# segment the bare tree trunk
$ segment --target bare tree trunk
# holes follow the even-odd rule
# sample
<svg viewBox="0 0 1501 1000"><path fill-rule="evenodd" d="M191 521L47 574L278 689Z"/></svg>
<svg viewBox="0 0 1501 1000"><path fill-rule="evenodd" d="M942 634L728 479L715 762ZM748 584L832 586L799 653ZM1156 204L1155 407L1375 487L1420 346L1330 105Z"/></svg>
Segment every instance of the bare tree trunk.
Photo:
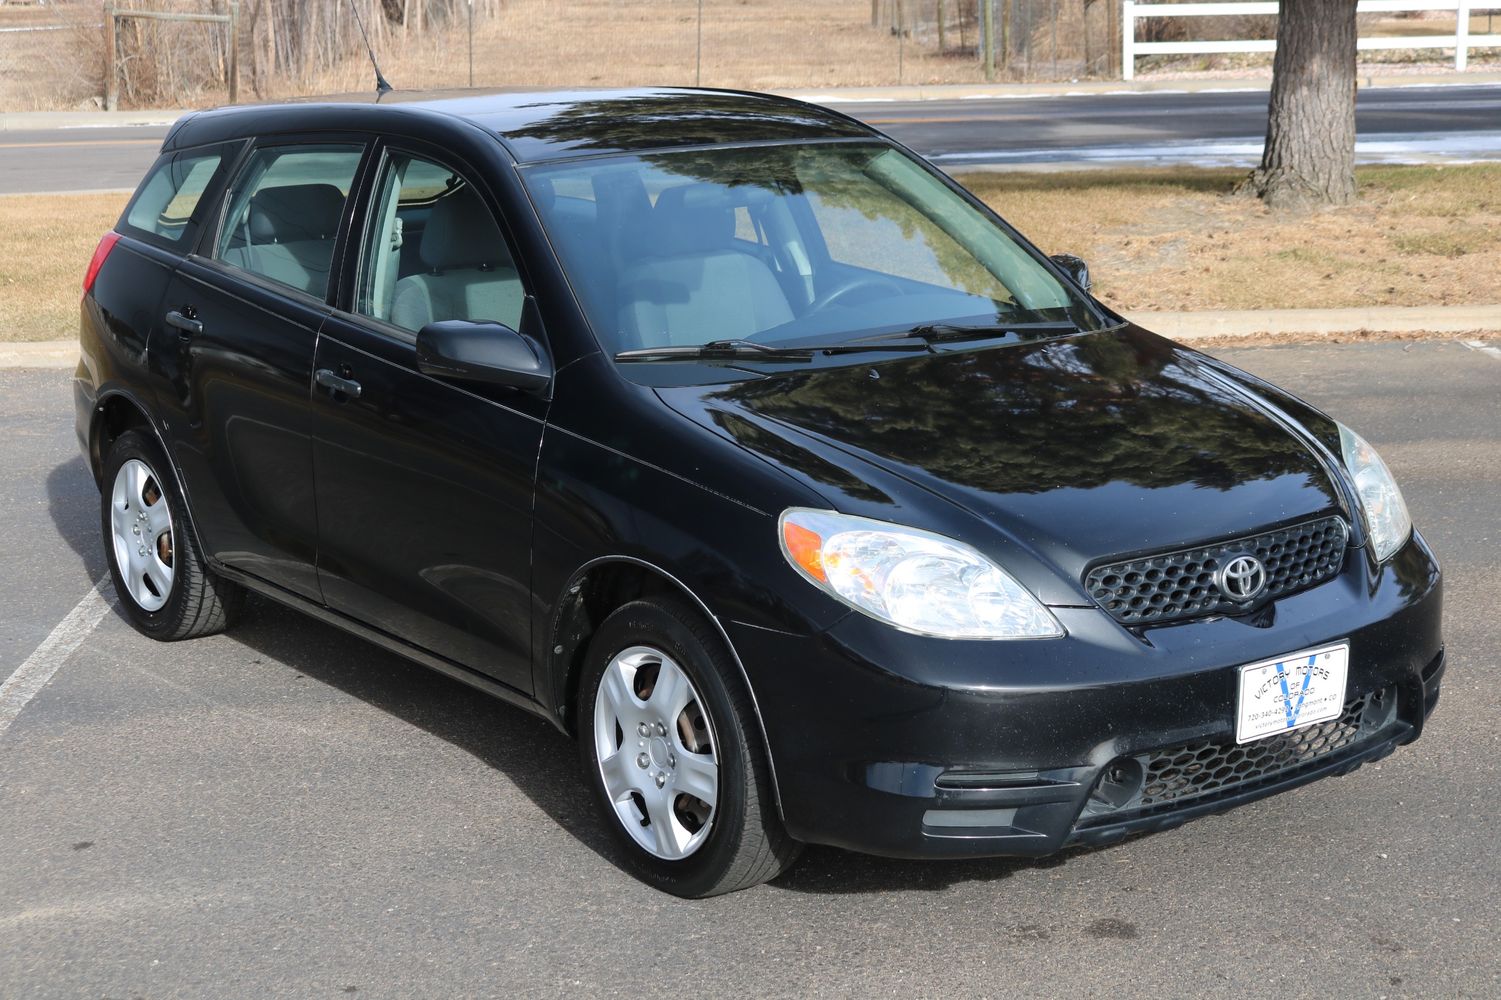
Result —
<svg viewBox="0 0 1501 1000"><path fill-rule="evenodd" d="M1266 141L1261 164L1242 186L1276 209L1350 204L1355 198L1354 160L1357 35L1356 5L1348 0L1282 0L1280 5Z"/></svg>

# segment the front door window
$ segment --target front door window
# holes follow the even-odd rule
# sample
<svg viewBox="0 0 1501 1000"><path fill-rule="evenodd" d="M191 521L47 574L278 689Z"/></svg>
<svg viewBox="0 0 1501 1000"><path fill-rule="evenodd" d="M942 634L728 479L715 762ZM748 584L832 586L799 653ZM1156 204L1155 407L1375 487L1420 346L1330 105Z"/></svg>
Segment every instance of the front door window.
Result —
<svg viewBox="0 0 1501 1000"><path fill-rule="evenodd" d="M414 333L431 322L447 320L493 321L518 328L524 296L519 275L497 223L476 188L449 167L406 154L394 152L388 159L376 201L362 267L356 311Z"/></svg>

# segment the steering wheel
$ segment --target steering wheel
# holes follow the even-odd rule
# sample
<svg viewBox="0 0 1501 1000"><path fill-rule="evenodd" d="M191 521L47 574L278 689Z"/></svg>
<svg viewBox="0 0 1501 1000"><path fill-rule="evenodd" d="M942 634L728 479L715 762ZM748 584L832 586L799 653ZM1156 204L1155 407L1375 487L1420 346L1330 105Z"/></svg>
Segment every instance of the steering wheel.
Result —
<svg viewBox="0 0 1501 1000"><path fill-rule="evenodd" d="M808 309L809 313L817 312L830 307L862 289L888 289L898 295L903 294L905 289L893 279L877 275L856 274L846 279L814 298L810 303Z"/></svg>

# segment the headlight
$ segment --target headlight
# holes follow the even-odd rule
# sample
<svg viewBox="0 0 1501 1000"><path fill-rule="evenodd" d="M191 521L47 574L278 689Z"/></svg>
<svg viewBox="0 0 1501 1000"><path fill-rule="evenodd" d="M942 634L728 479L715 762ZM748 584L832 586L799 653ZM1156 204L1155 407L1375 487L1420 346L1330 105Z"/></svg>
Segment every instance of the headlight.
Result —
<svg viewBox="0 0 1501 1000"><path fill-rule="evenodd" d="M1412 527L1410 517L1402 495L1388 468L1372 446L1351 429L1340 423L1339 428L1343 461L1353 480L1363 508L1367 529L1377 560L1382 562L1396 552L1408 540Z"/></svg>
<svg viewBox="0 0 1501 1000"><path fill-rule="evenodd" d="M1047 609L1005 571L970 546L936 534L876 520L803 508L790 508L782 514L779 525L782 551L794 568L816 586L859 611L904 630L925 635L949 638L994 639L1059 637L1065 633Z"/></svg>

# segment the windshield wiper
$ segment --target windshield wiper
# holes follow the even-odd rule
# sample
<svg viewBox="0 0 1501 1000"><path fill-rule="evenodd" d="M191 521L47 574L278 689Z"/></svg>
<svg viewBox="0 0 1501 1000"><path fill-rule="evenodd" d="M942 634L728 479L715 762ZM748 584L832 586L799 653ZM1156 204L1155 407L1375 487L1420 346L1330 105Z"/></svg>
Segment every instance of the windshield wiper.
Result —
<svg viewBox="0 0 1501 1000"><path fill-rule="evenodd" d="M884 345L872 342L853 342L822 345L771 345L740 339L713 341L699 345L682 345L634 349L617 353L614 357L617 362L685 360L750 360L754 361L811 360L815 354L837 354L863 352L874 350L926 350L926 344L896 344Z"/></svg>
<svg viewBox="0 0 1501 1000"><path fill-rule="evenodd" d="M781 348L741 339L730 339L713 341L696 345L682 345L642 348L619 352L615 356L615 361L698 360L741 359L782 360L812 359L812 350L805 348Z"/></svg>
<svg viewBox="0 0 1501 1000"><path fill-rule="evenodd" d="M848 342L840 346L856 349L893 349L903 342L920 341L919 348L936 343L995 338L1034 331L1076 331L1076 325L1069 322L1042 322L1013 324L983 323L972 324L940 323L920 324L904 330Z"/></svg>

